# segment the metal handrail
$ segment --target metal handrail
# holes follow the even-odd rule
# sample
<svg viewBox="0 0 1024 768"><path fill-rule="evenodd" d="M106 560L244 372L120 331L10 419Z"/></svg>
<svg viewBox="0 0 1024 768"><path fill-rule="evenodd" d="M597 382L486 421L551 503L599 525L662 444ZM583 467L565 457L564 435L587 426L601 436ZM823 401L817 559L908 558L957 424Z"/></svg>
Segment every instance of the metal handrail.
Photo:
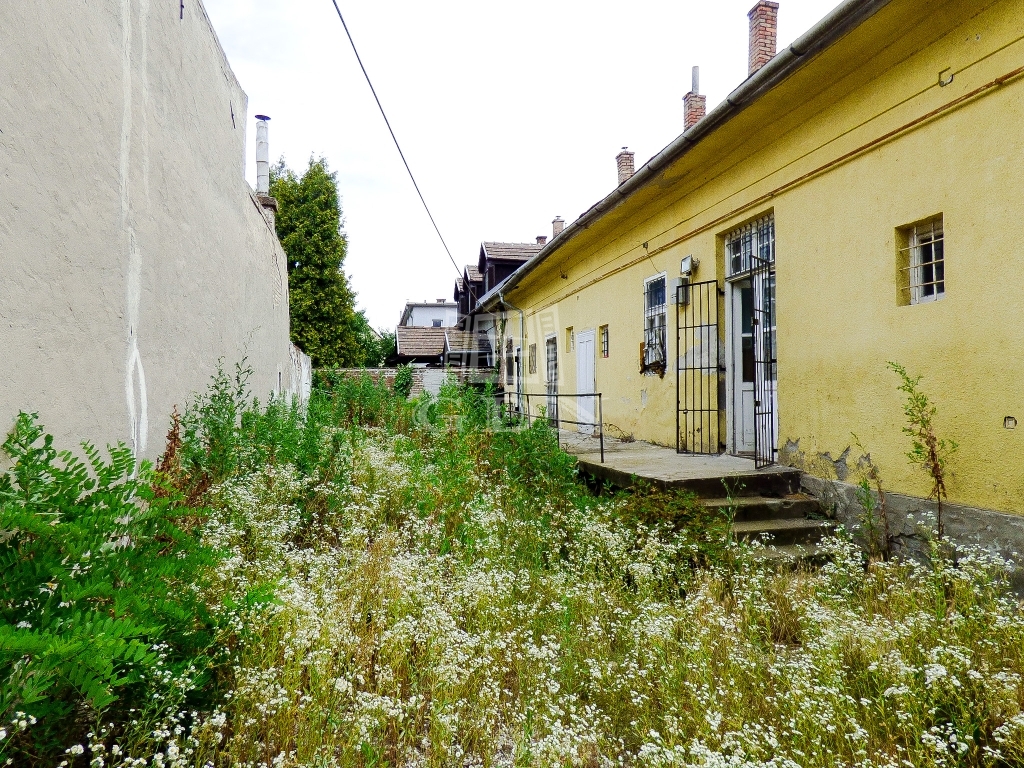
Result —
<svg viewBox="0 0 1024 768"><path fill-rule="evenodd" d="M590 426L595 427L598 433L600 448L601 463L605 462L603 419L603 404L602 393L529 393L513 391L506 391L504 395L509 407L509 414L526 415L527 424L531 426L533 418L542 418L550 423L554 422L556 433L560 430L561 424L571 424L579 426ZM591 422L579 421L561 418L560 409L556 408L554 418L547 414L542 417L534 416L530 404L531 397L545 400L563 398L597 398L597 422ZM517 405L514 400L525 401L525 413L521 406L521 402Z"/></svg>

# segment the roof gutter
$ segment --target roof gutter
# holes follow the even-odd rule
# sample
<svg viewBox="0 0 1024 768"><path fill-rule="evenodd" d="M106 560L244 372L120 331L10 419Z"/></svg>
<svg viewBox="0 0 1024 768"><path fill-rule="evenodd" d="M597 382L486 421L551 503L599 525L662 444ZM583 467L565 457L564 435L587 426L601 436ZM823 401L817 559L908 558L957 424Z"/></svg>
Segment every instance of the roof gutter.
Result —
<svg viewBox="0 0 1024 768"><path fill-rule="evenodd" d="M506 301L500 296L514 288L545 259L653 179L668 166L684 155L699 141L723 125L800 68L810 59L836 42L887 5L891 0L846 0L831 12L728 95L726 99L701 120L653 157L632 176L570 224L540 251L480 299L478 307L487 311Z"/></svg>

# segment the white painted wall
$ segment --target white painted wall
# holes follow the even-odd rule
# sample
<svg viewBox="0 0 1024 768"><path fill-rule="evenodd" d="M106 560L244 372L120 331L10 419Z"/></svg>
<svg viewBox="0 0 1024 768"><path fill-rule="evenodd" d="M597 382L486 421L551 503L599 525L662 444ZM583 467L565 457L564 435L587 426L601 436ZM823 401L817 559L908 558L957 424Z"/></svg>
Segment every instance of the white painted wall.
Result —
<svg viewBox="0 0 1024 768"><path fill-rule="evenodd" d="M172 407L207 385L220 357L228 367L245 355L256 371L252 390L262 398L279 387L298 392L302 387L290 349L286 266L283 251L243 177L247 99L226 60L199 0L187 0L179 20L179 3L150 0L39 0L0 3L0 302L0 430L6 432L19 410L36 411L62 447L86 438L100 443L126 441L148 458L160 454Z"/></svg>
<svg viewBox="0 0 1024 768"><path fill-rule="evenodd" d="M456 304L437 304L435 305L414 305L405 324L406 326L431 327L435 319L441 319L441 327L454 327L458 319Z"/></svg>

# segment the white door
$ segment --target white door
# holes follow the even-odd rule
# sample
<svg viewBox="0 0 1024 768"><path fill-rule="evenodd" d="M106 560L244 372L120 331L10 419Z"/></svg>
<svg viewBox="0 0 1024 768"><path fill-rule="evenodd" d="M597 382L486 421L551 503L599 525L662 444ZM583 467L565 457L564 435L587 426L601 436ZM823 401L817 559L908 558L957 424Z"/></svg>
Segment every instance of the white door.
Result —
<svg viewBox="0 0 1024 768"><path fill-rule="evenodd" d="M732 301L731 316L733 358L731 368L733 380L733 400L732 415L734 452L740 454L753 453L755 449L755 409L754 405L755 371L753 320L753 293L750 279L731 282Z"/></svg>
<svg viewBox="0 0 1024 768"><path fill-rule="evenodd" d="M595 355L595 330L589 330L578 333L576 339L577 361L577 414L578 428L580 432L590 435L594 435L597 409L596 396Z"/></svg>

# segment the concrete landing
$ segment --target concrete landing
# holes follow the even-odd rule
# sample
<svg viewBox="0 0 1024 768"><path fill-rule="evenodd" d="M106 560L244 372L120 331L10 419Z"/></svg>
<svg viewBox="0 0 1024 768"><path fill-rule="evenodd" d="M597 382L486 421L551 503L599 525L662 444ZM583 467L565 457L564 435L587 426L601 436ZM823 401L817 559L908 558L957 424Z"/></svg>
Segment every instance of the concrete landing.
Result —
<svg viewBox="0 0 1024 768"><path fill-rule="evenodd" d="M798 470L775 465L757 470L752 459L723 454L717 456L678 454L675 449L639 441L625 442L605 437L605 462L601 461L600 444L598 439L563 430L560 434L560 441L564 449L577 457L581 471L620 488L628 488L638 478L664 489L686 489L706 498L717 498L727 494L738 496L759 495L781 497L799 492L800 474Z"/></svg>

